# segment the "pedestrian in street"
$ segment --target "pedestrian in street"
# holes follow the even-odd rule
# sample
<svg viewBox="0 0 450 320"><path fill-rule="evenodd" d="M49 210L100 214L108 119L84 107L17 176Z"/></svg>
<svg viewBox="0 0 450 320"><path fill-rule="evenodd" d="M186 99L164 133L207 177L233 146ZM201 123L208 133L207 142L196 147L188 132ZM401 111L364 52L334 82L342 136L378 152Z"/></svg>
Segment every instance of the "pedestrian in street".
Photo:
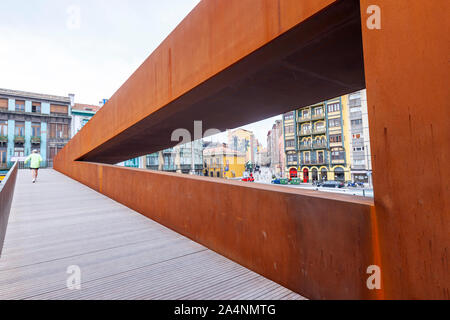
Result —
<svg viewBox="0 0 450 320"><path fill-rule="evenodd" d="M43 160L41 156L36 149L32 151L32 154L31 154L26 158L25 163L26 165L30 160L30 167L32 175L32 183L35 183L37 179L38 173L38 171L40 167L40 165Z"/></svg>

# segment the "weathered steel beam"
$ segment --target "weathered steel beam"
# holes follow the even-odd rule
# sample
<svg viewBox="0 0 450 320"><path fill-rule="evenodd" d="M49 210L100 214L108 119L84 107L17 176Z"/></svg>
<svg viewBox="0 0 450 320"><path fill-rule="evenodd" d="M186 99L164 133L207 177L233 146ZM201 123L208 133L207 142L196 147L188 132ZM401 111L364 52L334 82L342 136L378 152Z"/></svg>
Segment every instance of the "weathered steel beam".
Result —
<svg viewBox="0 0 450 320"><path fill-rule="evenodd" d="M205 0L200 3L116 93L108 103L56 157L55 168L124 204L310 298L450 298L449 248L450 210L449 166L446 161L450 156L448 116L448 46L448 1L380 1L382 29L368 29L366 23L369 1L343 0L244 0ZM83 162L87 161L114 163L173 145L171 134L176 127L192 130L193 120L202 120L204 128L230 128L365 87L367 81L375 187L375 207L356 198L289 191L272 187L250 186L239 183L154 173ZM382 286L380 290L368 290L363 275L370 264L381 267ZM257 199L256 209L250 205L248 199Z"/></svg>

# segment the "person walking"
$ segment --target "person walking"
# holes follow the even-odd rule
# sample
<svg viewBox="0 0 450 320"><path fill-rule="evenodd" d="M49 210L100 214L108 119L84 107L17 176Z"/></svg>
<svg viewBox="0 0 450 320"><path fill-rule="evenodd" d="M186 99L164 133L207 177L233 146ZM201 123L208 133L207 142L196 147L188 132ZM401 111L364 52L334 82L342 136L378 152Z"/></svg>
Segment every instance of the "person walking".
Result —
<svg viewBox="0 0 450 320"><path fill-rule="evenodd" d="M38 171L40 167L40 165L43 160L41 156L36 149L32 151L32 154L31 154L26 158L24 163L27 164L30 160L30 167L32 174L32 183L35 183L37 179L38 173Z"/></svg>

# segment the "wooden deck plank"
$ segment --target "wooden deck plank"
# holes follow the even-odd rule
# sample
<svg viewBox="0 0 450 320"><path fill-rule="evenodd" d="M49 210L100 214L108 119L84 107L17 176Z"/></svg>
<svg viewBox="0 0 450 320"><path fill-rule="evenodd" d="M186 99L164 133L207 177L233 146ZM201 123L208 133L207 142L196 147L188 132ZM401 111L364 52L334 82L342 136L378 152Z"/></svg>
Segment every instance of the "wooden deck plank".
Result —
<svg viewBox="0 0 450 320"><path fill-rule="evenodd" d="M36 185L31 183L28 171L19 171L14 200L3 252L0 262L0 299L178 299L302 299L302 297L208 249L71 179L52 170L42 170ZM65 270L72 265L80 266L82 274L82 289L73 291L66 288L66 282L68 275Z"/></svg>

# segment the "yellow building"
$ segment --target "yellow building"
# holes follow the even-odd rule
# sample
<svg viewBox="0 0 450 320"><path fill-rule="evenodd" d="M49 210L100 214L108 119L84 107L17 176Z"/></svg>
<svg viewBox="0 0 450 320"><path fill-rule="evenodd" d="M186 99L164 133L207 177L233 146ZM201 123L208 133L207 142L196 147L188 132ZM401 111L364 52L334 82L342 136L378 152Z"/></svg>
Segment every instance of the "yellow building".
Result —
<svg viewBox="0 0 450 320"><path fill-rule="evenodd" d="M286 176L291 177L298 176L304 183L316 181L332 180L351 181L350 158L350 132L348 120L349 107L347 95L310 106L300 108L293 112L287 113L284 117L284 122L285 150L287 158Z"/></svg>
<svg viewBox="0 0 450 320"><path fill-rule="evenodd" d="M225 145L215 145L210 147L205 148L203 152L204 166L204 174L210 177L225 178L238 178L243 177L245 169L245 165L246 161L245 155L229 148Z"/></svg>
<svg viewBox="0 0 450 320"><path fill-rule="evenodd" d="M230 149L238 151L240 154L244 154L245 158L245 162L249 162L254 163L256 162L256 154L258 150L257 147L257 143L253 132L240 128L233 131L228 131L228 146Z"/></svg>

